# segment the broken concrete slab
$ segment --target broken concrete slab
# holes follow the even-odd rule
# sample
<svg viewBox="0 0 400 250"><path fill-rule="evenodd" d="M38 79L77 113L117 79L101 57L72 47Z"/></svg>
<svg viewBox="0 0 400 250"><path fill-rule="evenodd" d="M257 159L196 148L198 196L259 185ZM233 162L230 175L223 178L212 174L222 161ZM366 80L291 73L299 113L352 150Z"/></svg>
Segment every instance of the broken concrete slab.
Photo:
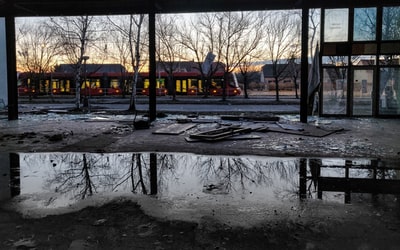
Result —
<svg viewBox="0 0 400 250"><path fill-rule="evenodd" d="M240 140L248 140L261 139L261 136L257 135L247 134L242 134L238 135L234 135L229 137L224 138L223 140L229 141ZM213 140L194 139L196 138L185 137L185 140L188 142L203 142L207 141L209 142ZM217 141L221 141L222 139L220 140L214 140Z"/></svg>
<svg viewBox="0 0 400 250"><path fill-rule="evenodd" d="M153 132L153 134L157 134L172 135L178 135L198 125L191 123L182 123L184 124L178 123L173 123L175 124L171 124L166 127L161 128Z"/></svg>
<svg viewBox="0 0 400 250"><path fill-rule="evenodd" d="M317 126L307 124L285 125L281 124L273 124L269 125L267 132L277 132L282 133L299 135L317 137L324 137L334 133L339 132L344 130L344 128L339 127Z"/></svg>
<svg viewBox="0 0 400 250"><path fill-rule="evenodd" d="M228 127L220 128L194 134L191 134L189 137L193 139L196 139L210 141L215 141L222 140L235 135L250 133L252 129L250 128L245 128L238 126L230 126Z"/></svg>

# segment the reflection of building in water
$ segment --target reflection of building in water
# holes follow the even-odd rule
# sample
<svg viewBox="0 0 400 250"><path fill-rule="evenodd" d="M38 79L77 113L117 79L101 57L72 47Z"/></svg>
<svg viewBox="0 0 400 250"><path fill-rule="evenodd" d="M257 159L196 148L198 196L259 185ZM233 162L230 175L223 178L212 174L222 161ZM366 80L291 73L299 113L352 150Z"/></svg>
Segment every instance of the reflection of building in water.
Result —
<svg viewBox="0 0 400 250"><path fill-rule="evenodd" d="M378 160L338 160L333 163L322 159L310 159L308 165L309 169L308 174L304 171L300 173L310 182L309 191L312 184L316 191L319 199L323 199L323 192L344 192L344 199L345 203L351 203L351 193L369 193L373 195L382 194L400 194L400 180L398 174L398 170L386 167L384 163ZM306 187L300 188L300 191L303 191L303 197L307 195L304 192Z"/></svg>

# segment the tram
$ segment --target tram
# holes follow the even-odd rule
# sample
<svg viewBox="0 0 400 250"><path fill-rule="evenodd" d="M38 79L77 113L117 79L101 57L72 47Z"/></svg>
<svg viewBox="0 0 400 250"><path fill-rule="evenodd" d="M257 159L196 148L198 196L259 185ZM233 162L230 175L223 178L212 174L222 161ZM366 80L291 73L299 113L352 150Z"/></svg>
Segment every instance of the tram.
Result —
<svg viewBox="0 0 400 250"><path fill-rule="evenodd" d="M225 88L225 96L234 96L242 94L234 73L226 74L220 70L207 79L203 79L199 72L174 72L171 76L164 72L159 72L156 79L156 96L172 95L174 91L176 95L188 95L193 96L209 94L215 96L222 96ZM122 65L104 64L106 65L93 64L85 66L87 70L79 76L80 82L80 93L84 96L119 96L125 94L131 94L132 90L132 86L133 72L127 72ZM31 73L18 73L18 92L20 96L53 95L74 95L76 91L76 75L71 65L60 65L54 72L37 74ZM140 72L136 86L137 94L145 95L149 95L149 86L150 84L148 72Z"/></svg>

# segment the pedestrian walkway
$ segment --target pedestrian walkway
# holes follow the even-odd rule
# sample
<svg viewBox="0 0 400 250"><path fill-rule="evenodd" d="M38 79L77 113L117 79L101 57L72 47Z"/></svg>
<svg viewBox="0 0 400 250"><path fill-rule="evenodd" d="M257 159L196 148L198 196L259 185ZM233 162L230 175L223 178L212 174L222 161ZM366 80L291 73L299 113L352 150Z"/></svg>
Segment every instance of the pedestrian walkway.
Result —
<svg viewBox="0 0 400 250"><path fill-rule="evenodd" d="M185 114L190 113L213 114L226 113L244 113L249 112L254 113L259 112L275 114L299 114L300 110L299 99L292 97L281 97L280 102L269 96L257 96L249 98L244 98L243 96L231 97L227 97L225 101L220 97L210 97L206 98L198 97L178 96L175 101L169 96L165 97L157 97L156 108L157 112L174 113L181 113ZM66 98L59 97L52 99L44 97L40 97L32 100L25 98L20 99L18 108L20 113L55 112L67 112L76 108L75 102L75 98ZM109 112L119 112L128 110L129 106L129 98L103 98L91 98L89 102L90 106L87 108L82 106L83 112L98 112L102 111ZM140 111L146 112L149 108L149 98L146 96L138 96L136 103L136 108Z"/></svg>

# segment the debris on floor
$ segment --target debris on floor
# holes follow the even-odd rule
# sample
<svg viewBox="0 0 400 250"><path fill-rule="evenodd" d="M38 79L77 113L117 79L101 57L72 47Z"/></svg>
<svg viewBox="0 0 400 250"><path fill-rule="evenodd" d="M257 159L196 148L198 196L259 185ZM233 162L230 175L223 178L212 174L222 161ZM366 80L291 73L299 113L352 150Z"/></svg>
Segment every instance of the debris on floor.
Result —
<svg viewBox="0 0 400 250"><path fill-rule="evenodd" d="M214 119L200 118L196 117L195 119L187 118L183 118L175 119L173 123L169 123L158 129L152 133L154 134L173 135L179 135L186 132L185 140L188 142L192 142L207 141L212 142L226 140L238 140L259 139L262 137L258 135L250 135L250 133L255 132L264 133L271 132L297 135L315 137L323 137L337 132L344 131L344 127L337 127L330 125L319 125L288 121L275 121L272 119L265 121L255 120L251 121L247 120L237 120L241 117L246 117L241 115L239 116L225 116L225 118L229 117L228 120L233 117L233 121L228 123L220 119ZM266 119L266 116L260 117L254 116L260 119ZM194 130L190 130L193 128L197 128Z"/></svg>
<svg viewBox="0 0 400 250"><path fill-rule="evenodd" d="M178 135L196 126L196 124L190 123L174 123L176 124L171 124L166 127L161 128L153 132L153 134L163 134L174 135Z"/></svg>
<svg viewBox="0 0 400 250"><path fill-rule="evenodd" d="M278 123L274 124L270 124L268 128L268 132L277 132L282 133L299 135L315 137L324 137L337 132L344 131L344 128L340 127L326 126L318 126L307 124L299 123L289 124Z"/></svg>
<svg viewBox="0 0 400 250"><path fill-rule="evenodd" d="M226 115L219 117L223 120L238 121L279 121L280 119L279 117L272 115L247 115L241 114L243 115Z"/></svg>
<svg viewBox="0 0 400 250"><path fill-rule="evenodd" d="M192 139L202 140L207 141L216 141L223 140L236 135L246 134L251 132L253 130L250 128L246 128L239 126L230 126L228 127L220 128L198 133L190 134L189 138Z"/></svg>

